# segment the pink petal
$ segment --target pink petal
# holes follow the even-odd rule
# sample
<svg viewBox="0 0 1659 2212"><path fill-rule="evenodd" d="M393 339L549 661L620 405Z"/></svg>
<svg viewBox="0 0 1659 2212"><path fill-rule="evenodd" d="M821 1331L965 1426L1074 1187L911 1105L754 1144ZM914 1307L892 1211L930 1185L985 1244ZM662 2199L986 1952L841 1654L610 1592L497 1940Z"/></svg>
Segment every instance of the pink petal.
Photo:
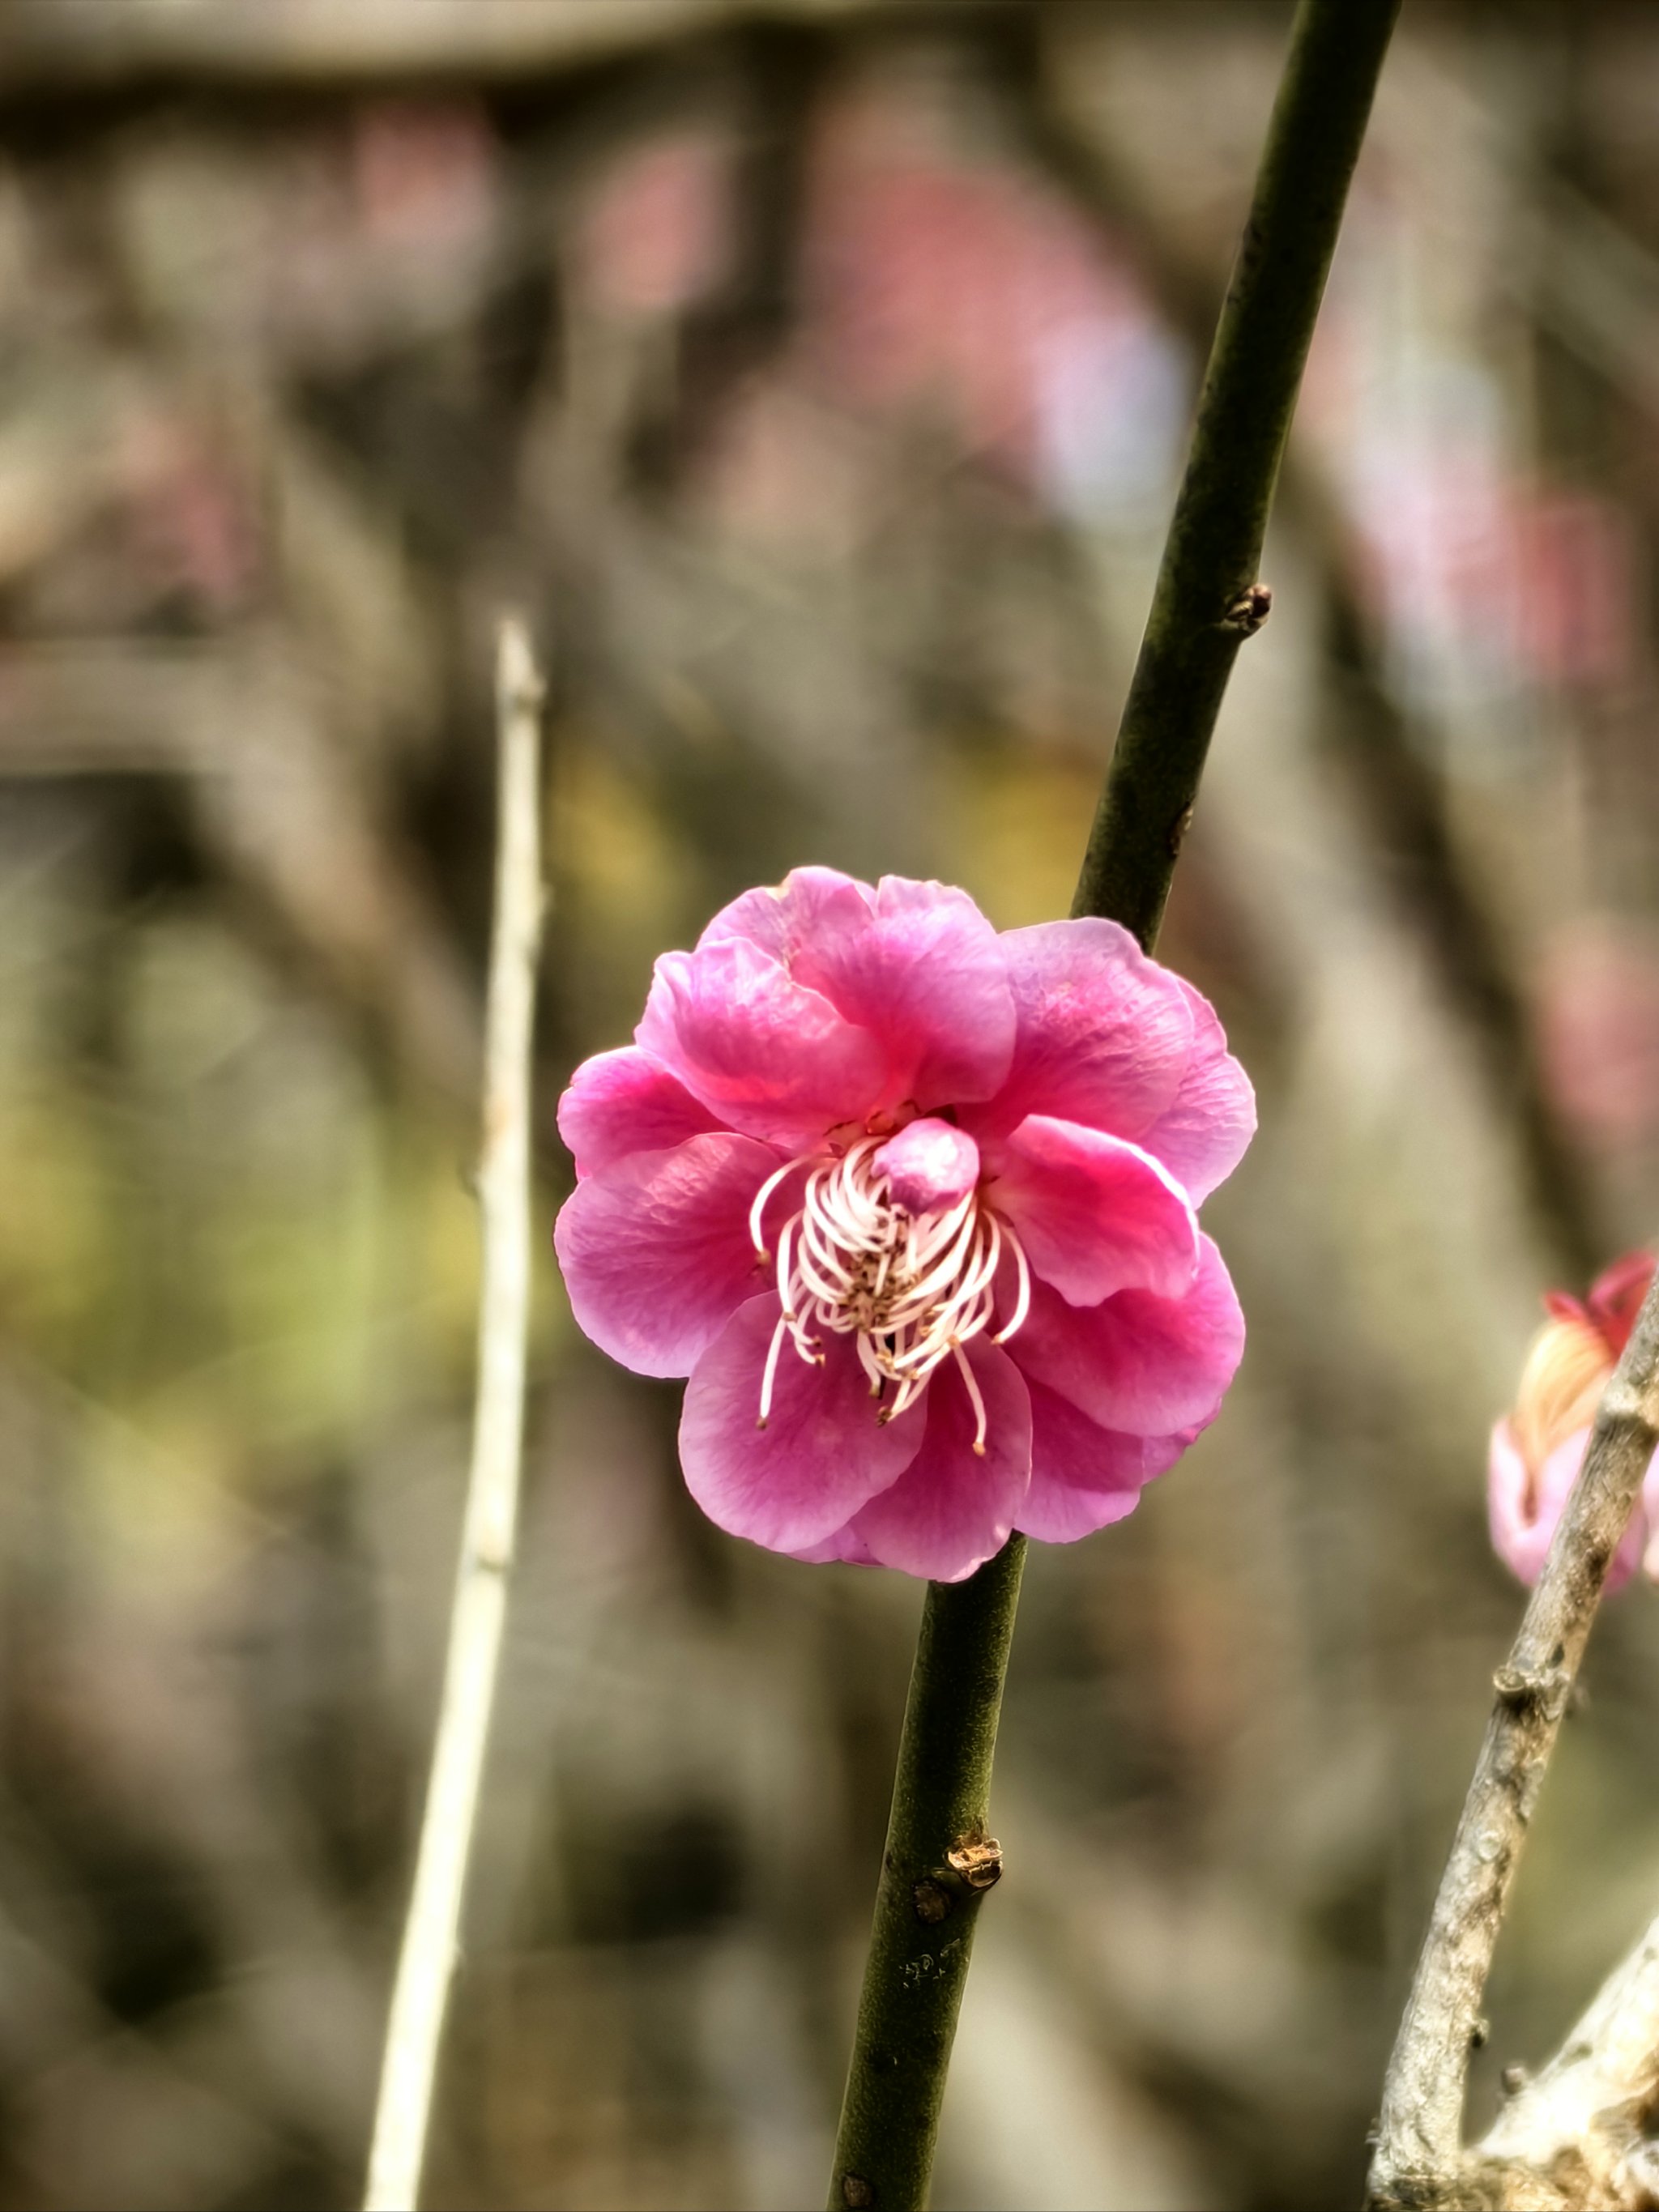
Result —
<svg viewBox="0 0 1659 2212"><path fill-rule="evenodd" d="M750 1242L748 1215L759 1186L781 1163L776 1152L748 1138L723 1133L695 1136L671 1150L631 1154L581 1181L558 1215L554 1240L574 1317L586 1335L635 1372L662 1377L688 1374L744 1300L754 1297L767 1279Z"/></svg>
<svg viewBox="0 0 1659 2212"><path fill-rule="evenodd" d="M815 1545L791 1551L788 1556L808 1564L841 1563L874 1567L881 1564L848 1525Z"/></svg>
<svg viewBox="0 0 1659 2212"><path fill-rule="evenodd" d="M925 1393L927 1426L920 1448L898 1480L872 1499L854 1518L849 1533L881 1564L912 1575L949 1583L963 1579L1005 1546L1028 1489L1031 1466L1031 1418L1026 1385L1007 1354L981 1337L964 1348L985 1402L988 1423L984 1455L975 1455L975 1418L967 1390L952 1361L937 1370Z"/></svg>
<svg viewBox="0 0 1659 2212"><path fill-rule="evenodd" d="M1655 1272L1655 1255L1644 1249L1625 1255L1605 1269L1591 1285L1585 1302L1589 1318L1602 1334L1615 1360L1622 1352L1632 1333Z"/></svg>
<svg viewBox="0 0 1659 2212"><path fill-rule="evenodd" d="M895 1204L915 1216L952 1206L974 1188L980 1176L980 1151L971 1137L947 1122L925 1117L910 1123L871 1157L872 1173L889 1178L889 1195Z"/></svg>
<svg viewBox="0 0 1659 2212"><path fill-rule="evenodd" d="M632 1152L665 1149L690 1136L715 1130L720 1126L676 1079L636 1048L629 1047L594 1054L576 1068L557 1108L560 1134L574 1158L579 1180Z"/></svg>
<svg viewBox="0 0 1659 2212"><path fill-rule="evenodd" d="M1084 918L1007 932L1001 939L1018 1013L1017 1037L1008 1080L984 1115L964 1116L964 1126L1007 1131L1033 1112L1077 1122L1136 1141L1176 1101L1192 1048L1194 1017L1180 979L1147 957L1127 931L1108 921Z"/></svg>
<svg viewBox="0 0 1659 2212"><path fill-rule="evenodd" d="M1120 1139L1046 1115L1032 1115L988 1150L988 1194L996 1212L1012 1225L1034 1271L1073 1305L1091 1305L1122 1290L1145 1289L1164 1299L1181 1297L1194 1282L1198 1263L1198 1228L1183 1190L1150 1154Z"/></svg>
<svg viewBox="0 0 1659 2212"><path fill-rule="evenodd" d="M1589 1435L1588 1425L1572 1432L1548 1455L1534 1476L1529 1473L1507 1422L1499 1422L1492 1432L1488 1471L1489 1523L1495 1548L1519 1578L1528 1585L1535 1583L1549 1549L1567 1498L1582 1465Z"/></svg>
<svg viewBox="0 0 1659 2212"><path fill-rule="evenodd" d="M1519 1579L1529 1587L1537 1581L1583 1462L1591 1432L1588 1424L1571 1433L1553 1449L1531 1479L1506 1419L1495 1425L1490 1441L1488 1470L1488 1522L1494 1549ZM1627 1582L1642 1559L1648 1539L1648 1518L1640 1498L1604 1580L1609 1595ZM1654 1483L1652 1462L1644 1484Z"/></svg>
<svg viewBox="0 0 1659 2212"><path fill-rule="evenodd" d="M823 1366L805 1364L787 1340L780 1354L768 1425L757 1427L763 1371L781 1308L775 1293L745 1303L697 1364L686 1390L680 1433L681 1462L690 1492L716 1525L769 1548L799 1554L840 1531L873 1495L896 1481L921 1444L925 1415L920 1404L884 1425L849 1336L823 1332Z"/></svg>
<svg viewBox="0 0 1659 2212"><path fill-rule="evenodd" d="M823 994L794 981L776 962L745 939L734 939L659 958L645 1013L635 1034L639 1046L671 1071L702 1104L733 1127L794 1147L815 1142L836 1123L865 1119L887 1085L884 1055L875 1039L844 1018Z"/></svg>
<svg viewBox="0 0 1659 2212"><path fill-rule="evenodd" d="M1175 1099L1137 1139L1142 1147L1162 1161L1182 1185L1195 1206L1229 1176L1247 1148L1257 1124L1254 1090L1240 1063L1227 1051L1224 1030L1208 1001L1183 978L1176 979L1193 1016L1192 1047Z"/></svg>
<svg viewBox="0 0 1659 2212"><path fill-rule="evenodd" d="M896 1104L912 1097L924 1109L990 1099L1005 1082L1012 1060L1017 1021L1000 939L966 892L934 882L884 876L877 888L874 927L862 944L838 947L834 959L823 961L824 985L842 1008L881 1036L896 1065Z"/></svg>
<svg viewBox="0 0 1659 2212"><path fill-rule="evenodd" d="M845 1016L878 1039L887 1060L888 1083L880 1103L890 1109L912 1099L924 1108L989 1099L1006 1078L1014 1041L1014 1011L1000 939L966 892L935 883L884 877L874 891L832 870L796 869L776 890L747 893L710 923L701 943L707 945L739 937L762 946L799 982L822 994Z"/></svg>
<svg viewBox="0 0 1659 2212"><path fill-rule="evenodd" d="M1073 1307L1041 1281L1033 1281L1030 1316L1010 1342L1013 1356L1025 1374L1054 1390L1106 1429L1147 1437L1164 1437L1212 1419L1242 1356L1244 1323L1230 1278L1212 1241L1200 1233L1199 1268L1191 1289L1182 1298L1164 1299L1141 1290L1125 1291L1091 1307ZM1000 1280L1000 1310L1006 1302Z"/></svg>
<svg viewBox="0 0 1659 2212"><path fill-rule="evenodd" d="M698 940L698 948L738 938L746 939L789 970L798 955L823 934L854 935L867 927L876 896L872 887L834 869L805 866L791 872L781 884L749 890L714 915Z"/></svg>
<svg viewBox="0 0 1659 2212"><path fill-rule="evenodd" d="M1537 1542L1536 1517L1529 1474L1507 1419L1500 1419L1494 1425L1489 1442L1487 1492L1489 1532L1495 1552L1524 1583L1534 1582L1553 1530L1545 1534L1541 1545Z"/></svg>
<svg viewBox="0 0 1659 2212"><path fill-rule="evenodd" d="M1143 1486L1171 1467L1199 1432L1195 1426L1166 1437L1139 1437L1103 1429L1065 1399L1027 1376L1034 1434L1030 1490L1018 1517L1018 1526L1028 1535L1044 1541L1069 1543L1127 1515L1137 1505Z"/></svg>

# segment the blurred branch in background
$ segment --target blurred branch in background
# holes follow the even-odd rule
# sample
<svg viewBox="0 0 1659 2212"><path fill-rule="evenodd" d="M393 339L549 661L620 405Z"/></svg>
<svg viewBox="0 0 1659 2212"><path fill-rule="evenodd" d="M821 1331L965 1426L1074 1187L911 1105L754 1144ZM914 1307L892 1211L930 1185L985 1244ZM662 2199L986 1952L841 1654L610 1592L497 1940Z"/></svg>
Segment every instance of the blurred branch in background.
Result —
<svg viewBox="0 0 1659 2212"><path fill-rule="evenodd" d="M391 2009L366 2196L368 2212L415 2212L425 2156L434 2076L458 1949L463 1903L495 1702L517 1530L530 1306L532 1036L544 894L540 854L540 729L544 687L521 622L511 617L501 624L496 683L499 763L495 901L486 1018L485 1073L478 1184L483 1242L475 1426L460 1556L441 1702L410 1904Z"/></svg>
<svg viewBox="0 0 1659 2212"><path fill-rule="evenodd" d="M393 1057L457 1107L475 1081L479 1058L477 1013L442 919L374 805L369 766L319 737L317 709L285 657L256 637L239 643L62 642L8 649L0 678L0 776L168 777L184 781L203 839L278 937L384 1037Z"/></svg>
<svg viewBox="0 0 1659 2212"><path fill-rule="evenodd" d="M526 74L602 61L755 13L739 0L627 0L627 5L571 4L569 0L422 0L412 9L402 0L365 0L347 12L310 0L264 0L252 10L235 0L126 0L112 20L101 0L21 0L0 30L0 66L12 83L33 89L186 83L199 88L283 85L343 90L367 84L514 81ZM871 0L766 0L765 15L822 20L871 3Z"/></svg>

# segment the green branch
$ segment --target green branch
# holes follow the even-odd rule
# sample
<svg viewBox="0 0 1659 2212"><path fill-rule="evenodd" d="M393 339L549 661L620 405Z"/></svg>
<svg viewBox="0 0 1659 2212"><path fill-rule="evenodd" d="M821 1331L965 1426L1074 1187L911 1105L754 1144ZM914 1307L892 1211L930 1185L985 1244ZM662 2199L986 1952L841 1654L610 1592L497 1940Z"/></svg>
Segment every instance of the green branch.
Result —
<svg viewBox="0 0 1659 2212"><path fill-rule="evenodd" d="M1267 602L1256 573L1276 478L1346 197L1399 0L1303 0L1267 141L1255 197L1210 356L1188 457L1113 757L1084 862L1072 912L1121 920L1149 949L1155 939L1228 678L1239 646L1265 620Z"/></svg>
<svg viewBox="0 0 1659 2212"><path fill-rule="evenodd" d="M1026 1544L1016 1534L1001 1553L961 1584L928 1586L900 1748L890 1817L842 2115L830 2202L833 2212L861 2206L923 2207L927 2201L939 2116L979 1905L1002 1869L986 1827L993 1756Z"/></svg>
<svg viewBox="0 0 1659 2212"><path fill-rule="evenodd" d="M1218 325L1143 642L1072 911L1121 921L1149 950L1154 942L1235 653L1266 617L1269 598L1255 574L1275 481L1343 210L1399 0L1302 0L1237 264ZM890 1818L830 2195L831 2212L872 2205L883 2212L920 2212L927 2201L938 2119L979 1906L1002 1866L987 1827L992 1761L1024 1552L1019 1536L965 1583L929 1585L906 1711Z"/></svg>

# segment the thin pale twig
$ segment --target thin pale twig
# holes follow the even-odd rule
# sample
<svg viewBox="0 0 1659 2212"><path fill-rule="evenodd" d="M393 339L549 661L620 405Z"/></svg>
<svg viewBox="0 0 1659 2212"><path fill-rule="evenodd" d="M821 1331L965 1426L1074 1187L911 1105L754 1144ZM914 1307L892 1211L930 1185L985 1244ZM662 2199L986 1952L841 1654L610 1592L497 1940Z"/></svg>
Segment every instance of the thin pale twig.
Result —
<svg viewBox="0 0 1659 2212"><path fill-rule="evenodd" d="M462 1544L440 1716L411 1899L392 2001L368 2172L366 2212L413 2212L424 2159L438 2051L454 1966L463 1897L497 1677L517 1522L530 1283L530 1089L534 992L544 906L539 847L539 726L543 688L523 627L511 619L501 626L497 669L499 812L493 934L487 1012L483 1145L478 1180L483 1228L483 1270L475 1425Z"/></svg>
<svg viewBox="0 0 1659 2212"><path fill-rule="evenodd" d="M1461 2140L1470 2051L1477 2038L1486 1982L1521 1850L1601 1595L1607 1569L1619 1547L1659 1437L1659 1277L1655 1278L1624 1353L1602 1395L1586 1456L1510 1656L1494 1677L1495 1703L1454 1841L1386 2077L1368 2201L1375 2207L1449 2205L1467 2202L1469 2164Z"/></svg>

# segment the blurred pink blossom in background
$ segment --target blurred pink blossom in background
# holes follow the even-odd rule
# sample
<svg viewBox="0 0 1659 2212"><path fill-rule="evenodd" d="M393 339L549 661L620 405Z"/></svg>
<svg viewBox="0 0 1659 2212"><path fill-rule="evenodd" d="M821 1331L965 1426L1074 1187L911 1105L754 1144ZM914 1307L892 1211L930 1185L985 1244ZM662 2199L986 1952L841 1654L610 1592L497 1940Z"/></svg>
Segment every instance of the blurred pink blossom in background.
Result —
<svg viewBox="0 0 1659 2212"><path fill-rule="evenodd" d="M1607 914L1576 918L1556 931L1547 945L1535 986L1542 1081L1553 1101L1574 1127L1598 1145L1621 1147L1638 1143L1659 1128L1659 939L1650 923L1641 918Z"/></svg>
<svg viewBox="0 0 1659 2212"><path fill-rule="evenodd" d="M801 435L814 410L832 410L857 422L907 417L927 425L1036 502L1085 521L1120 529L1160 511L1185 429L1192 373L1186 347L1159 318L1131 263L1099 229L1005 161L973 161L877 96L849 100L832 113L811 155L796 331L780 359L739 400L725 447L721 503L741 514L812 514L823 495L810 477L815 447ZM690 253L690 237L714 254L712 167L697 166L684 148L671 185L664 149L635 162L604 210L610 283L652 252ZM785 392L794 396L781 449L800 472L798 483L775 483L781 441L767 434Z"/></svg>
<svg viewBox="0 0 1659 2212"><path fill-rule="evenodd" d="M807 342L817 372L837 393L866 407L936 406L969 449L996 458L1016 480L1068 506L1162 493L1185 416L1185 356L1160 326L1132 270L1053 196L1001 163L975 166L907 140L875 114L854 110L824 137L807 249Z"/></svg>
<svg viewBox="0 0 1659 2212"><path fill-rule="evenodd" d="M726 147L714 132L702 130L659 138L619 159L606 172L586 209L578 240L580 268L596 301L614 315L644 316L677 311L711 290L730 261L732 225L730 158Z"/></svg>

